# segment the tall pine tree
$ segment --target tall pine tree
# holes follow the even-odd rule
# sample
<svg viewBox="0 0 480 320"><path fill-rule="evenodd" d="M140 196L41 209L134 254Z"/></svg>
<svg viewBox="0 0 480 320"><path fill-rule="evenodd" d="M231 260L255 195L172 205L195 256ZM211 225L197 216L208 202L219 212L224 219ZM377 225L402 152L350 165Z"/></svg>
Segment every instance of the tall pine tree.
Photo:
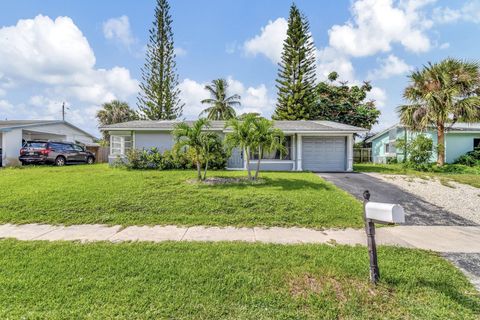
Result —
<svg viewBox="0 0 480 320"><path fill-rule="evenodd" d="M179 97L180 91L178 87L178 77L176 70L172 24L172 19L169 13L170 7L167 0L157 0L157 5L155 11L155 20L152 27L149 31L149 42L147 46L146 59L145 65L142 69L142 82L140 86L141 91L139 95L137 105L143 117L152 120L172 120L180 117L184 106Z"/></svg>
<svg viewBox="0 0 480 320"><path fill-rule="evenodd" d="M281 61L279 65L279 69L277 81L278 95L276 110L272 118L279 120L301 120L310 118L310 110L314 107L315 99L316 65L315 47L310 32L309 24L306 18L299 10L294 3L291 5L288 23L287 37L284 42Z"/></svg>

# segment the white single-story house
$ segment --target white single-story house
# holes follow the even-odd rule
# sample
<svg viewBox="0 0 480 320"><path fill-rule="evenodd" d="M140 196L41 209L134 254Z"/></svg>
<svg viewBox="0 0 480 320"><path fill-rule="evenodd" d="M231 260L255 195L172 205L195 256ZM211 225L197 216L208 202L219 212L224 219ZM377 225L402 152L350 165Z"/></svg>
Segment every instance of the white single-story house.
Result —
<svg viewBox="0 0 480 320"><path fill-rule="evenodd" d="M21 165L18 159L20 150L24 141L31 140L46 140L65 141L81 143L87 145L93 144L95 137L81 129L65 121L59 120L7 120L5 121L0 121L0 143L2 166L8 166Z"/></svg>
<svg viewBox="0 0 480 320"><path fill-rule="evenodd" d="M353 153L354 135L368 131L366 129L329 121L301 121L275 121L273 125L284 132L286 139L287 154L282 156L279 152L273 152L262 159L261 170L286 171L321 171L340 172L353 170ZM119 158L125 158L126 152L130 149L149 149L155 147L161 152L171 149L175 142L171 132L179 121L152 121L138 120L101 127L101 131L108 131L111 137L109 162L112 163ZM246 169L246 160L241 150L233 150L232 154L227 163L227 169L234 170L241 170ZM221 137L230 132L225 121L212 121L209 130L218 132ZM190 124L194 121L185 121Z"/></svg>
<svg viewBox="0 0 480 320"><path fill-rule="evenodd" d="M480 147L480 123L456 123L446 130L445 137L445 162L450 163L454 162L457 158L466 153ZM404 151L396 148L396 143L398 139L406 140L410 140L420 133L412 131L400 124L396 124L382 131L365 141L372 144L372 158L374 163L386 163L389 158L395 158L401 162L404 157ZM433 128L421 133L426 135L432 139L434 146L438 145L437 134L436 129ZM431 161L434 162L437 160L437 154L433 153Z"/></svg>

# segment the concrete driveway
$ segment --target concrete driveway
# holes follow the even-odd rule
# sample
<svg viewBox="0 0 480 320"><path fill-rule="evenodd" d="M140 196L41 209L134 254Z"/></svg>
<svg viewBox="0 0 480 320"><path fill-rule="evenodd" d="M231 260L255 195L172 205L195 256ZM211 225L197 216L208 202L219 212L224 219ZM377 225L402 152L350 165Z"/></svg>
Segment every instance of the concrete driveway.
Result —
<svg viewBox="0 0 480 320"><path fill-rule="evenodd" d="M322 178L333 183L338 187L348 192L359 199L363 201L363 192L368 189L372 195L370 201L401 204L404 207L406 215L406 225L413 225L442 226L474 226L478 224L445 210L418 197L411 193L405 191L398 187L368 175L360 173L318 173Z"/></svg>

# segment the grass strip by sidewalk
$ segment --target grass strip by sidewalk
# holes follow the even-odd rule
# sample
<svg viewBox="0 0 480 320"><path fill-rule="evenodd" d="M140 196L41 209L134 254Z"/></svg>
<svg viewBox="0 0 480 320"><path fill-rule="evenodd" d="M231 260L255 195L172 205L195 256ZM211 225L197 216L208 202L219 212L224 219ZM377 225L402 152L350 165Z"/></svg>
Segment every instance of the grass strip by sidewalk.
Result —
<svg viewBox="0 0 480 320"><path fill-rule="evenodd" d="M480 298L463 275L448 262L435 254L422 251L389 247L379 247L379 262L383 279L377 287L370 285L368 278L368 256L365 248L359 247L316 245L294 245L290 246L236 243L171 243L153 244L137 243L115 244L106 243L26 242L3 240L0 245L0 319L65 319L70 318L167 319L367 319L478 319L480 312Z"/></svg>

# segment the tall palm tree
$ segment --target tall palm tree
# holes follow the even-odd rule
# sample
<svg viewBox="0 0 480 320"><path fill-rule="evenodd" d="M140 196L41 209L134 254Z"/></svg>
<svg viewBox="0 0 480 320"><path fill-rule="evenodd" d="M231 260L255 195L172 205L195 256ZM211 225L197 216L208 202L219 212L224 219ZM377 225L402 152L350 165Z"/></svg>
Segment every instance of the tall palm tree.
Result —
<svg viewBox="0 0 480 320"><path fill-rule="evenodd" d="M96 117L100 125L103 126L108 125L125 122L139 119L138 114L132 109L130 107L127 102L117 100L113 100L102 104L102 109L97 112ZM103 134L105 142L109 140L109 133L104 131Z"/></svg>
<svg viewBox="0 0 480 320"><path fill-rule="evenodd" d="M401 123L414 130L423 131L432 127L436 128L438 141L437 154L437 165L442 166L445 161L445 132L457 121L470 123L480 121L480 99L478 95L480 91L480 79L479 64L475 62L470 62L449 58L435 64L429 63L422 70L418 70L409 75L410 83L404 92L404 98L412 104L399 106L397 110L400 115Z"/></svg>
<svg viewBox="0 0 480 320"><path fill-rule="evenodd" d="M207 104L211 106L207 108L200 114L207 114L207 118L211 120L228 120L236 117L236 113L234 107L241 105L240 101L241 97L237 94L227 97L228 84L225 79L217 79L212 81L212 83L205 86L205 88L210 94L212 98L205 99L200 102L203 104Z"/></svg>

